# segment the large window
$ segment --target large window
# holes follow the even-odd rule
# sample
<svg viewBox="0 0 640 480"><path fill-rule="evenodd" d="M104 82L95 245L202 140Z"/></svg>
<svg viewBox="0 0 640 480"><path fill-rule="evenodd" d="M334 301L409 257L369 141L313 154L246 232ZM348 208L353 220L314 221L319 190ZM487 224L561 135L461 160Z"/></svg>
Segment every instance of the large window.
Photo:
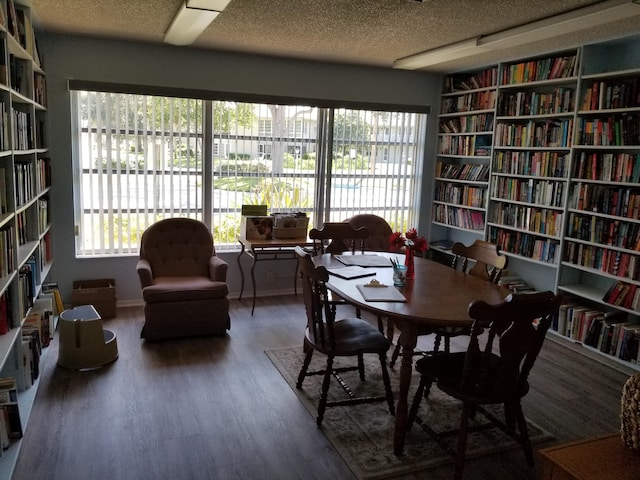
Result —
<svg viewBox="0 0 640 480"><path fill-rule="evenodd" d="M74 157L77 173L74 188L76 204L77 256L137 254L140 234L154 221L171 216L186 216L202 220L211 225L218 251L237 248L236 235L239 231L241 205L246 204L266 204L271 212L303 211L310 216L312 224L328 221L340 221L357 213L375 213L387 219L394 228L403 229L413 223L418 189L420 185L426 114L323 108L307 105L284 105L186 99L77 90L72 93L75 124Z"/></svg>

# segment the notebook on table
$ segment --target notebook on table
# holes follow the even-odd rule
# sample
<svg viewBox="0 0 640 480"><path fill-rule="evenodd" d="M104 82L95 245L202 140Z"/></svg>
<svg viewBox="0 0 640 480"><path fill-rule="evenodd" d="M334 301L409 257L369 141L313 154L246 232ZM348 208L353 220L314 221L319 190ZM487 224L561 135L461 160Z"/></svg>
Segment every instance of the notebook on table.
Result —
<svg viewBox="0 0 640 480"><path fill-rule="evenodd" d="M326 268L329 274L345 279L353 279L376 275L374 270L368 269L355 265L349 266L330 268Z"/></svg>
<svg viewBox="0 0 640 480"><path fill-rule="evenodd" d="M365 285L357 285L358 290L362 295L365 301L374 302L378 301L383 302L406 302L404 295L393 286L386 286L388 285L372 287Z"/></svg>
<svg viewBox="0 0 640 480"><path fill-rule="evenodd" d="M393 267L390 259L384 256L372 254L367 254L363 255L336 255L335 258L342 263L349 266L372 267Z"/></svg>

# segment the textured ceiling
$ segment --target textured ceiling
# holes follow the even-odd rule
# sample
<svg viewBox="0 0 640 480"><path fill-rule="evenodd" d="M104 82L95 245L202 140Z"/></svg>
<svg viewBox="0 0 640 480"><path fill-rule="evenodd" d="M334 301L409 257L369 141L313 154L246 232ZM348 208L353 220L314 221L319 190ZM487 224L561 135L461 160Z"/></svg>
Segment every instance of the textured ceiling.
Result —
<svg viewBox="0 0 640 480"><path fill-rule="evenodd" d="M599 2L592 0L427 0L422 2L413 0L233 0L191 47L392 68L394 60L416 53L478 36L486 35ZM36 22L47 32L158 43L162 43L164 34L183 0L30 0L26 2L33 7ZM473 58L445 63L432 71L454 71L508 59L527 56L640 32L640 16L576 35L569 35L518 48L488 52Z"/></svg>

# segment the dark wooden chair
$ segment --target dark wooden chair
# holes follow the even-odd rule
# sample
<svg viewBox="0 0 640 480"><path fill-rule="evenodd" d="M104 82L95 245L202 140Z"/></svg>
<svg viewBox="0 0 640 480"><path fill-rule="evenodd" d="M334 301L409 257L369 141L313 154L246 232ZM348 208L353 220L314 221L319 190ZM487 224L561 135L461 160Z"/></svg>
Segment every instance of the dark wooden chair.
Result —
<svg viewBox="0 0 640 480"><path fill-rule="evenodd" d="M364 240L368 237L369 233L367 229L363 227L356 229L347 223L338 223L326 222L321 229L314 228L309 231L309 238L314 242L314 254L339 254L346 252L354 253L357 251L364 252ZM327 301L333 309L335 315L337 306L347 304L342 298L330 291L327 294ZM361 315L360 309L356 308L356 315L359 319Z"/></svg>
<svg viewBox="0 0 640 480"><path fill-rule="evenodd" d="M386 354L391 344L381 332L365 320L357 318L347 318L336 320L334 312L326 301L328 273L326 268L314 265L310 254L300 247L296 247L302 284L302 288L307 319L307 325L304 342L306 355L296 383L298 389L302 388L303 381L308 376L323 375L322 389L318 407L317 426L321 425L326 407L367 403L387 400L391 416L395 413L393 396L386 364ZM363 354L375 354L379 357L385 391L385 395L373 397L356 397L340 376L341 371L359 370L360 380L365 381ZM333 401L328 401L328 392L333 374L346 391L346 398ZM325 369L317 371L309 371L310 362L315 351L327 356ZM352 367L334 368L334 357L357 357L357 364Z"/></svg>
<svg viewBox="0 0 640 480"><path fill-rule="evenodd" d="M317 253L322 253L339 254L347 251L353 253L357 251L363 252L365 248L365 240L369 235L369 231L366 227L355 228L347 223L337 223L326 222L321 229L314 228L309 231L309 238L314 242L314 251Z"/></svg>
<svg viewBox="0 0 640 480"><path fill-rule="evenodd" d="M502 272L507 267L508 257L500 253L497 245L481 240L476 240L472 245L468 246L458 242L452 246L452 252L454 256L452 263L453 268L482 279L497 284ZM419 336L435 334L433 352L438 352L443 338L444 338L444 352L450 352L450 339L457 336L470 335L470 329L466 328L446 327L442 328L424 328L419 331ZM400 352L399 342L394 349L390 363L393 368ZM424 355L425 352L416 351L416 355Z"/></svg>
<svg viewBox="0 0 640 480"><path fill-rule="evenodd" d="M473 302L469 307L469 315L474 320L467 352L440 353L417 360L415 367L421 379L409 412L408 429L415 422L420 424L439 444L455 458L455 479L461 479L464 465L467 434L471 432L498 427L521 444L529 465L533 466L534 460L526 422L521 405L521 400L529 390L528 377L544 341L546 332L559 309L560 298L549 291L541 293L510 295L499 305L490 305L482 301ZM434 381L440 390L462 402L460 428L454 431L434 432L417 414L422 398L427 398ZM482 405L504 404L504 421L487 411ZM445 436L458 433L458 444L456 452L443 441ZM470 427L467 421L478 413L482 414L487 421Z"/></svg>

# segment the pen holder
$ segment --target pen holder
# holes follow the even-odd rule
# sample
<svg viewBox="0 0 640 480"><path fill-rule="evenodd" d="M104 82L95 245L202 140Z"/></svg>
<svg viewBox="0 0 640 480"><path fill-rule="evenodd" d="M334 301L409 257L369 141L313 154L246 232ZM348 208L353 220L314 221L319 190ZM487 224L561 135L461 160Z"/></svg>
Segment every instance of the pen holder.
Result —
<svg viewBox="0 0 640 480"><path fill-rule="evenodd" d="M407 266L403 265L393 265L393 282L394 286L405 286L406 282Z"/></svg>

